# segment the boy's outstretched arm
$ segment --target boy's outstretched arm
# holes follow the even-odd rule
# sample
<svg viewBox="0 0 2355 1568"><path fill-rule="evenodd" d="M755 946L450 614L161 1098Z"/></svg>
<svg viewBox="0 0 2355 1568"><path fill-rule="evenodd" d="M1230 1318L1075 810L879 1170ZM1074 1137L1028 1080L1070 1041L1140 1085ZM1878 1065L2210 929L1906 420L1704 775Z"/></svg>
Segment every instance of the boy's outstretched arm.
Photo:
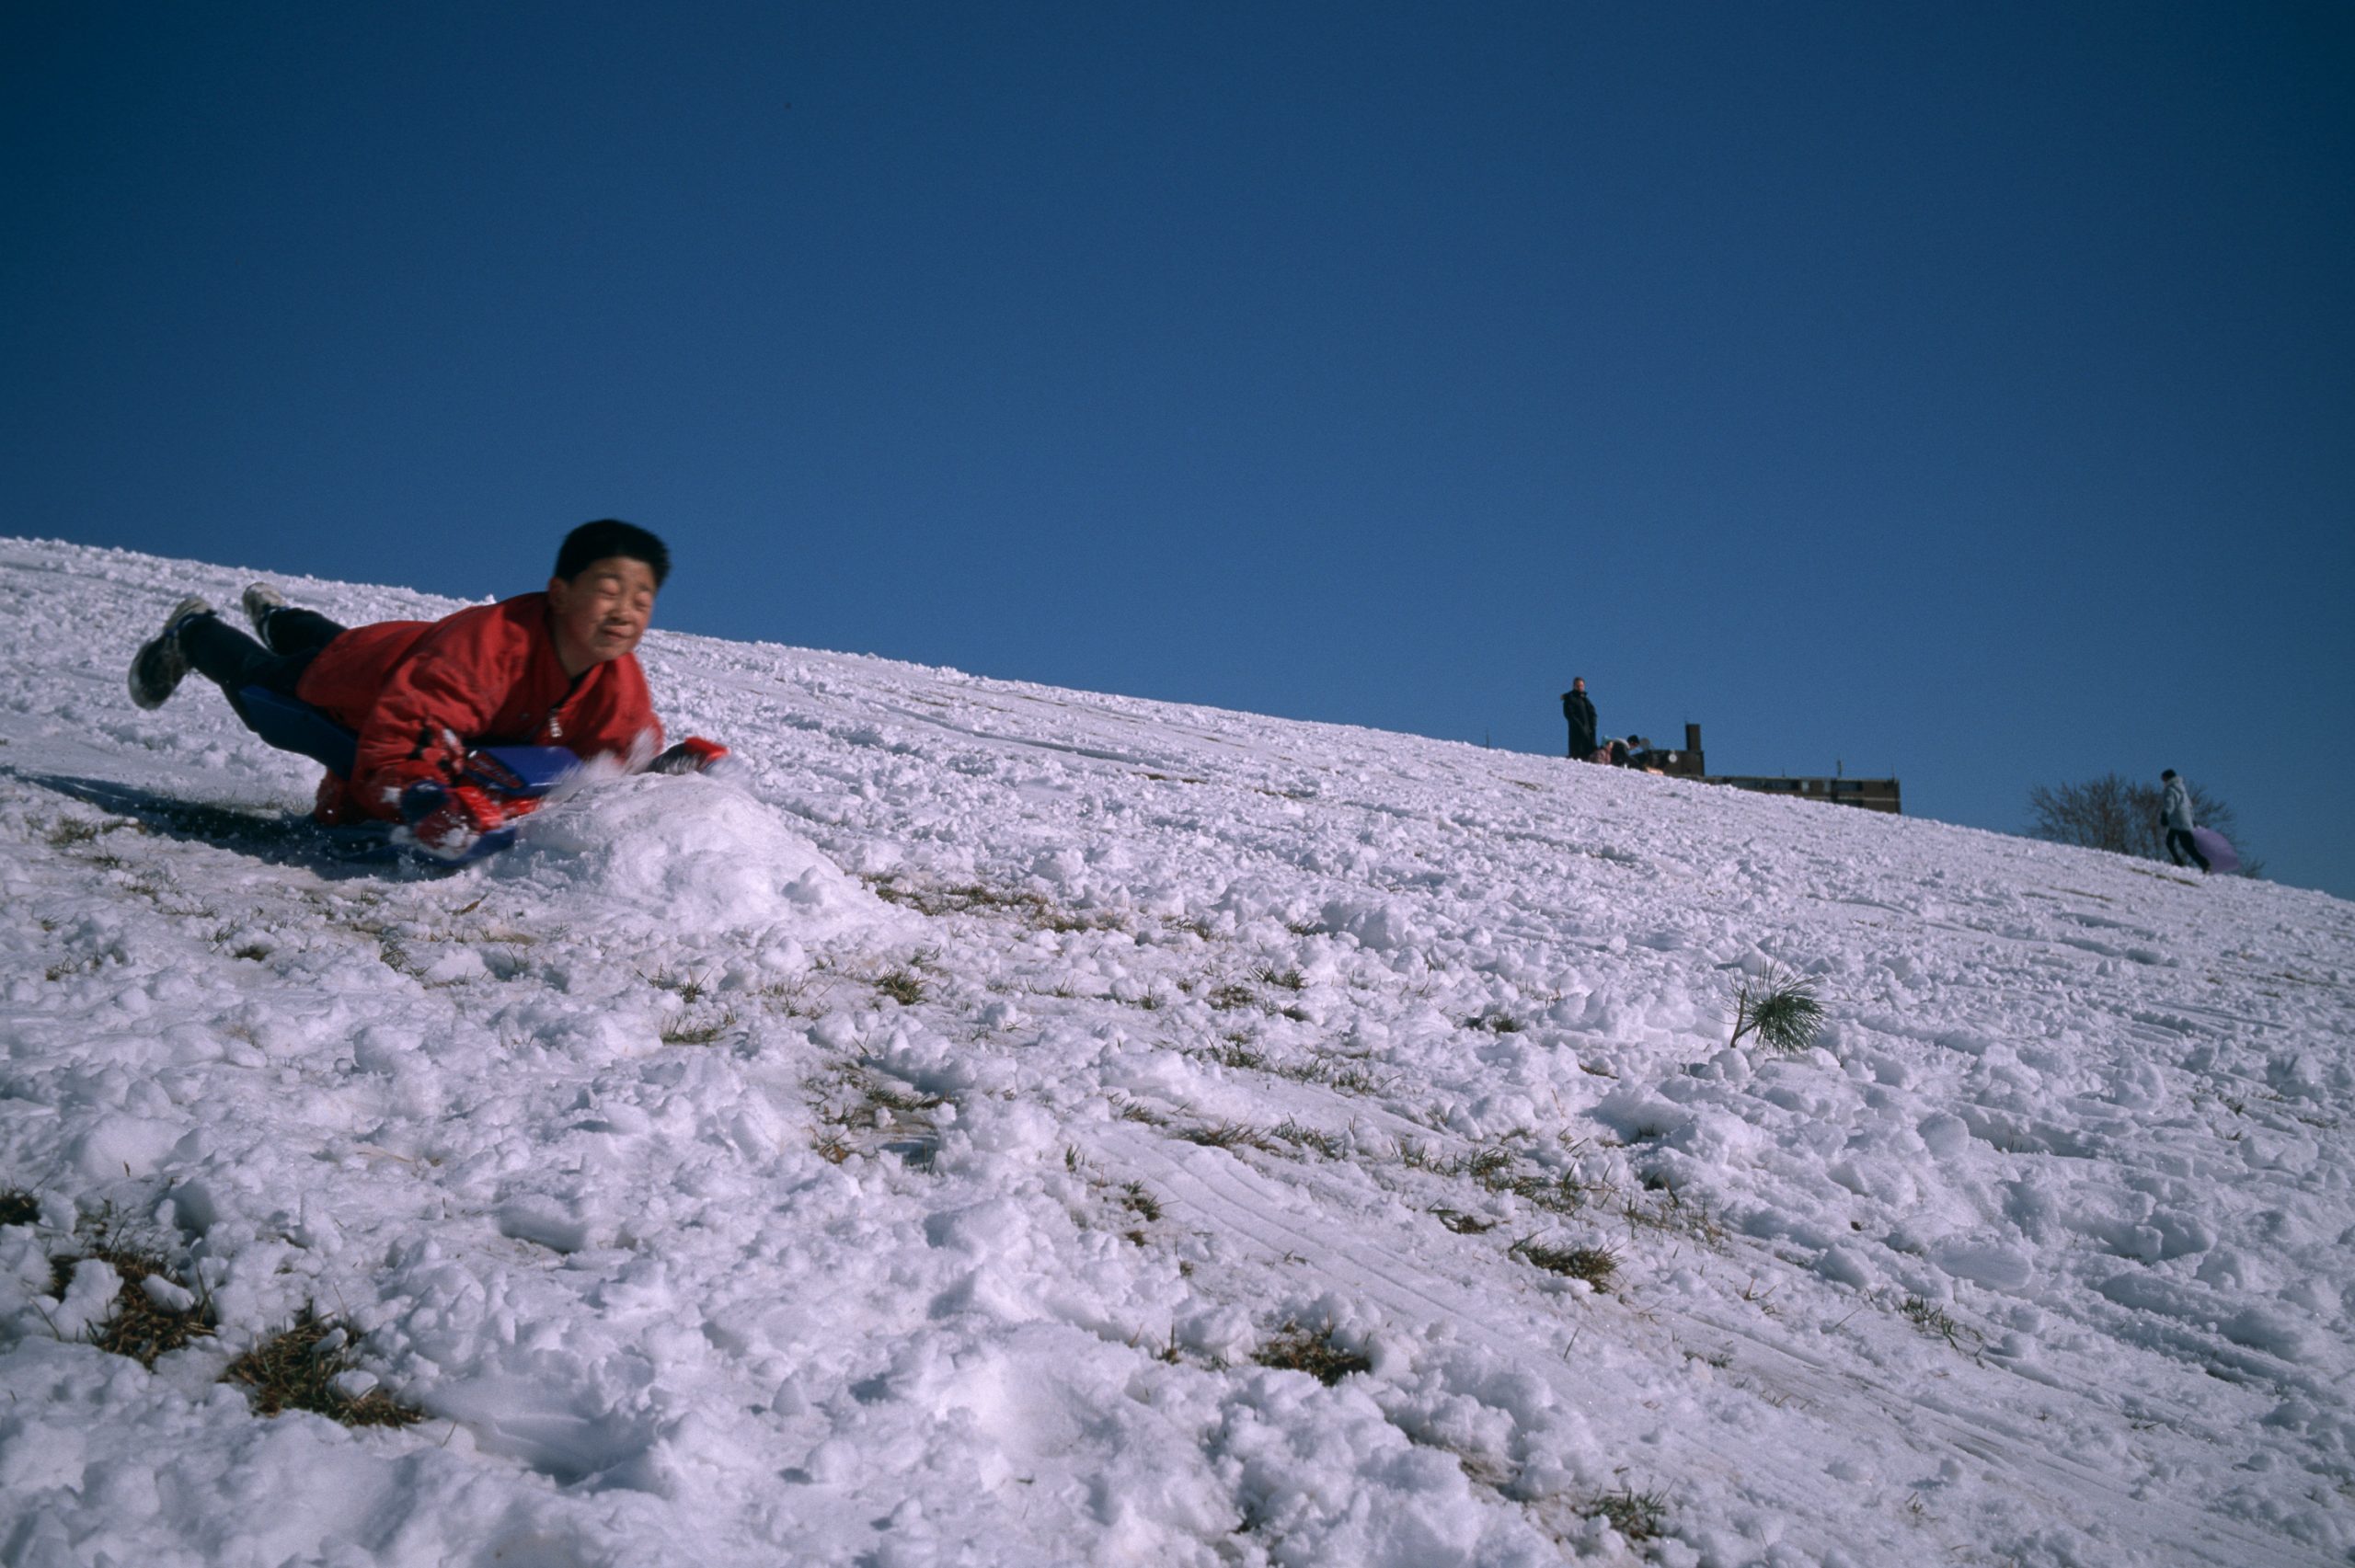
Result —
<svg viewBox="0 0 2355 1568"><path fill-rule="evenodd" d="M450 786L459 783L464 755L487 734L506 692L523 674L522 661L479 622L473 625L443 624L396 670L360 730L351 783L353 795L372 816L398 820L403 792L422 781Z"/></svg>

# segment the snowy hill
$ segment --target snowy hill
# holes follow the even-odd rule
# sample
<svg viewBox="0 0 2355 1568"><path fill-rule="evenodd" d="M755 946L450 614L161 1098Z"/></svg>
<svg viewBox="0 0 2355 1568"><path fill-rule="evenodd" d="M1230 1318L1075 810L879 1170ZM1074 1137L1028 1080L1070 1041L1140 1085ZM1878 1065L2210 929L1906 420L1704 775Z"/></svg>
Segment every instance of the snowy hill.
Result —
<svg viewBox="0 0 2355 1568"><path fill-rule="evenodd" d="M551 808L511 855L450 877L339 864L301 821L315 770L249 738L201 680L153 715L124 697L128 655L184 591L232 605L251 570L4 539L0 598L17 635L0 675L0 1560L14 1564L2320 1564L2355 1551L2355 905L1980 832L1418 738L1006 683L886 661L654 633L644 655L665 718L737 748L746 780L614 780ZM405 1427L261 1413L228 1368L310 1307L340 1324L340 1390L421 1410ZM1729 1045L1735 985L1769 965L1813 979L1828 1017L1813 1049ZM293 599L352 621L453 609L409 591L278 578ZM142 1363L86 1342L136 1303L213 1329Z"/></svg>

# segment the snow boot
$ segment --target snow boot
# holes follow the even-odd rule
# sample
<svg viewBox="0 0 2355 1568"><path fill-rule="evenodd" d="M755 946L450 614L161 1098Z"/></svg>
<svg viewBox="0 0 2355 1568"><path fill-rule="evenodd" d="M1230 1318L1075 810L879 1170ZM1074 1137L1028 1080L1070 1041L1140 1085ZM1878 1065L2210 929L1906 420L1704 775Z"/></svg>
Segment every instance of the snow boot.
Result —
<svg viewBox="0 0 2355 1568"><path fill-rule="evenodd" d="M128 691L136 706L149 711L159 707L170 697L191 666L179 642L179 633L187 622L197 616L214 613L211 603L200 596L190 596L176 605L160 634L141 647L128 674Z"/></svg>
<svg viewBox="0 0 2355 1568"><path fill-rule="evenodd" d="M248 585L242 592L242 606L258 639L268 647L271 645L268 633L268 622L272 612L285 606L287 601L282 594L269 582L258 581Z"/></svg>

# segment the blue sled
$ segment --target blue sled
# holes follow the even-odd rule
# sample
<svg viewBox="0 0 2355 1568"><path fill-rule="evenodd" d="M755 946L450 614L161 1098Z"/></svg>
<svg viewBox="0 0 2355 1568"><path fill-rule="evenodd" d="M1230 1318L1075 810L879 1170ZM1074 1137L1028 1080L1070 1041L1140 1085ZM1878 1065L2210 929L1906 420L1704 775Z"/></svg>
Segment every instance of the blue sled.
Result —
<svg viewBox="0 0 2355 1568"><path fill-rule="evenodd" d="M256 685L239 691L236 704L251 730L272 747L311 758L339 776L349 778L356 760L357 735L305 703ZM511 801L536 800L546 795L580 766L580 758L563 747L497 746L469 751L462 765L463 779L500 799ZM437 866L451 867L472 863L511 846L517 831L511 824L483 835L462 858L448 860L420 854L417 857Z"/></svg>

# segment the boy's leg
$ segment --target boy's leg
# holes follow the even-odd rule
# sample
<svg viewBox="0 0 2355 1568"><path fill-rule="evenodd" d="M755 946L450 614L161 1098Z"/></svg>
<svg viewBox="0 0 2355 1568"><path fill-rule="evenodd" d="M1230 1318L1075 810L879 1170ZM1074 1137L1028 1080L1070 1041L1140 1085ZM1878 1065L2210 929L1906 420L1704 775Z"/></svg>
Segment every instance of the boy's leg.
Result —
<svg viewBox="0 0 2355 1568"><path fill-rule="evenodd" d="M297 655L315 652L347 628L316 612L289 606L281 593L268 582L255 582L243 590L242 605L261 643L274 654Z"/></svg>
<svg viewBox="0 0 2355 1568"><path fill-rule="evenodd" d="M180 601L167 617L163 631L138 649L128 675L128 691L136 706L150 710L162 706L192 667L224 688L235 707L238 691L254 684L293 697L295 683L313 658L346 628L316 612L291 609L269 585L257 583L246 590L245 607L268 641L267 647L224 624L209 601L197 595Z"/></svg>
<svg viewBox="0 0 2355 1568"><path fill-rule="evenodd" d="M190 664L178 637L182 629L197 620L213 617L212 606L201 597L191 595L176 605L167 619L163 630L138 649L128 673L128 691L135 705L148 711L158 707L170 697L189 670Z"/></svg>
<svg viewBox="0 0 2355 1568"><path fill-rule="evenodd" d="M314 654L348 628L320 613L307 609L281 606L270 611L263 620L263 640L271 652L285 656L305 656Z"/></svg>
<svg viewBox="0 0 2355 1568"><path fill-rule="evenodd" d="M219 686L242 722L256 728L240 695L247 687L259 687L292 698L303 672L319 650L315 647L294 654L273 653L251 637L223 622L203 599L192 597L177 606L162 632L141 648L130 673L130 693L141 708L160 707L191 668Z"/></svg>
<svg viewBox="0 0 2355 1568"><path fill-rule="evenodd" d="M182 624L178 635L181 650L191 667L228 692L234 704L236 692L250 685L292 696L301 675L316 651L316 647L296 654L274 652L212 613L192 617Z"/></svg>

